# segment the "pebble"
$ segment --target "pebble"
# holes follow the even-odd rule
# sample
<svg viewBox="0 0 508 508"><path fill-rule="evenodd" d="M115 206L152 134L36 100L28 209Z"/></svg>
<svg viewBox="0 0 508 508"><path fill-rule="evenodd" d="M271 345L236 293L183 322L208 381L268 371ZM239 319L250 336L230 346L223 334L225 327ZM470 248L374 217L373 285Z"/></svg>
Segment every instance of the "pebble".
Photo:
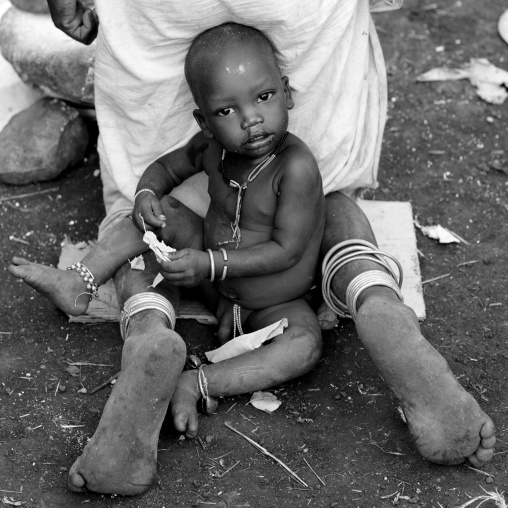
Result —
<svg viewBox="0 0 508 508"><path fill-rule="evenodd" d="M61 392L65 392L67 389L67 387L65 385L61 384L58 386L58 390Z"/></svg>
<svg viewBox="0 0 508 508"><path fill-rule="evenodd" d="M494 483L494 478L492 476L488 476L485 480L485 481L487 484L491 484Z"/></svg>

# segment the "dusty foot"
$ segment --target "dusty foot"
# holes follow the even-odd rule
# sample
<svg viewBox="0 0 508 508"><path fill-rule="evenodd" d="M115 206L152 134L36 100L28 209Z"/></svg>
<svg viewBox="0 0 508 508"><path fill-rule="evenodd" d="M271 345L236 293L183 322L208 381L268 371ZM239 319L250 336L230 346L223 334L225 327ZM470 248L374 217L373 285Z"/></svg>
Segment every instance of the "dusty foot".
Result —
<svg viewBox="0 0 508 508"><path fill-rule="evenodd" d="M86 488L95 492L125 495L137 495L147 490L156 478L157 463L156 459L159 434L173 391L185 361L185 346L179 335L163 326L158 312L145 312L132 317L128 338L125 343L122 360L122 371L104 409L98 428L81 455L69 470L68 489L80 493Z"/></svg>
<svg viewBox="0 0 508 508"><path fill-rule="evenodd" d="M198 433L198 414L196 406L200 395L197 386L197 370L189 370L182 373L170 403L170 408L174 425L176 430L184 434L188 439L192 439L196 437Z"/></svg>
<svg viewBox="0 0 508 508"><path fill-rule="evenodd" d="M493 422L480 408L475 399L458 383L445 360L421 335L417 319L411 310L397 301L375 298L366 299L360 310L356 323L359 334L384 379L399 398L418 451L427 460L441 464L458 464L467 459L476 467L480 467L492 458L495 441Z"/></svg>
<svg viewBox="0 0 508 508"><path fill-rule="evenodd" d="M8 268L9 273L16 278L21 279L32 288L36 290L67 314L76 316L83 314L87 310L91 295L83 293L90 292L86 287L86 283L78 272L61 270L44 265L32 262L20 257L13 257Z"/></svg>

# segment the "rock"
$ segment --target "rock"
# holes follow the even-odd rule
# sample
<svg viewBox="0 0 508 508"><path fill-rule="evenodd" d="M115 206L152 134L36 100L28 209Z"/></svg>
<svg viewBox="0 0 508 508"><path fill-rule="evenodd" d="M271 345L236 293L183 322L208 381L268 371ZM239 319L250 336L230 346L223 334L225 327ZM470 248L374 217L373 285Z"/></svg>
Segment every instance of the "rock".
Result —
<svg viewBox="0 0 508 508"><path fill-rule="evenodd" d="M93 106L93 66L95 55L95 43L86 46L73 40L55 27L49 15L34 14L13 7L5 13L0 22L0 49L5 59L9 61L23 81L41 89L45 94L67 100L77 104L89 107Z"/></svg>
<svg viewBox="0 0 508 508"><path fill-rule="evenodd" d="M19 185L39 181L44 181L52 179L59 175L64 169L78 162L83 158L88 141L88 133L85 124L76 109L57 99L45 98L40 100L30 107L14 116L0 134L0 181L11 184Z"/></svg>

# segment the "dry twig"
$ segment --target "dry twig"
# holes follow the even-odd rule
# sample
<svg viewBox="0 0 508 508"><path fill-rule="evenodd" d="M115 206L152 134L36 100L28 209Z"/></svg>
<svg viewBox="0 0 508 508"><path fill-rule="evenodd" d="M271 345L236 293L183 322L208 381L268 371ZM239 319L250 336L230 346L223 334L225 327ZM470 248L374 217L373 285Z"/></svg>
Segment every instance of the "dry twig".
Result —
<svg viewBox="0 0 508 508"><path fill-rule="evenodd" d="M308 485L282 461L273 455L255 441L250 438L244 434L237 430L228 423L224 421L224 425L233 431L241 436L245 439L256 448L264 454L273 459L301 484L308 489Z"/></svg>
<svg viewBox="0 0 508 508"><path fill-rule="evenodd" d="M94 393L103 388L109 384L119 376L120 372L118 372L109 378L104 382L88 392L90 395Z"/></svg>

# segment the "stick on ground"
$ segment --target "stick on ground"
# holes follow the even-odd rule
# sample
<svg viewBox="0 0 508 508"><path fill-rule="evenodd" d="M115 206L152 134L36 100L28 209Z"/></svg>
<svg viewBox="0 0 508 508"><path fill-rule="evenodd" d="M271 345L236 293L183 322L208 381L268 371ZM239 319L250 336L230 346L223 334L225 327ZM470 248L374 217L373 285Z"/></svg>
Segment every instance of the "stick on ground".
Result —
<svg viewBox="0 0 508 508"><path fill-rule="evenodd" d="M264 454L273 459L301 484L308 489L308 485L300 478L284 463L279 459L273 455L255 441L250 438L244 434L237 430L228 423L224 421L224 425L233 431L241 436L245 439L256 448Z"/></svg>

